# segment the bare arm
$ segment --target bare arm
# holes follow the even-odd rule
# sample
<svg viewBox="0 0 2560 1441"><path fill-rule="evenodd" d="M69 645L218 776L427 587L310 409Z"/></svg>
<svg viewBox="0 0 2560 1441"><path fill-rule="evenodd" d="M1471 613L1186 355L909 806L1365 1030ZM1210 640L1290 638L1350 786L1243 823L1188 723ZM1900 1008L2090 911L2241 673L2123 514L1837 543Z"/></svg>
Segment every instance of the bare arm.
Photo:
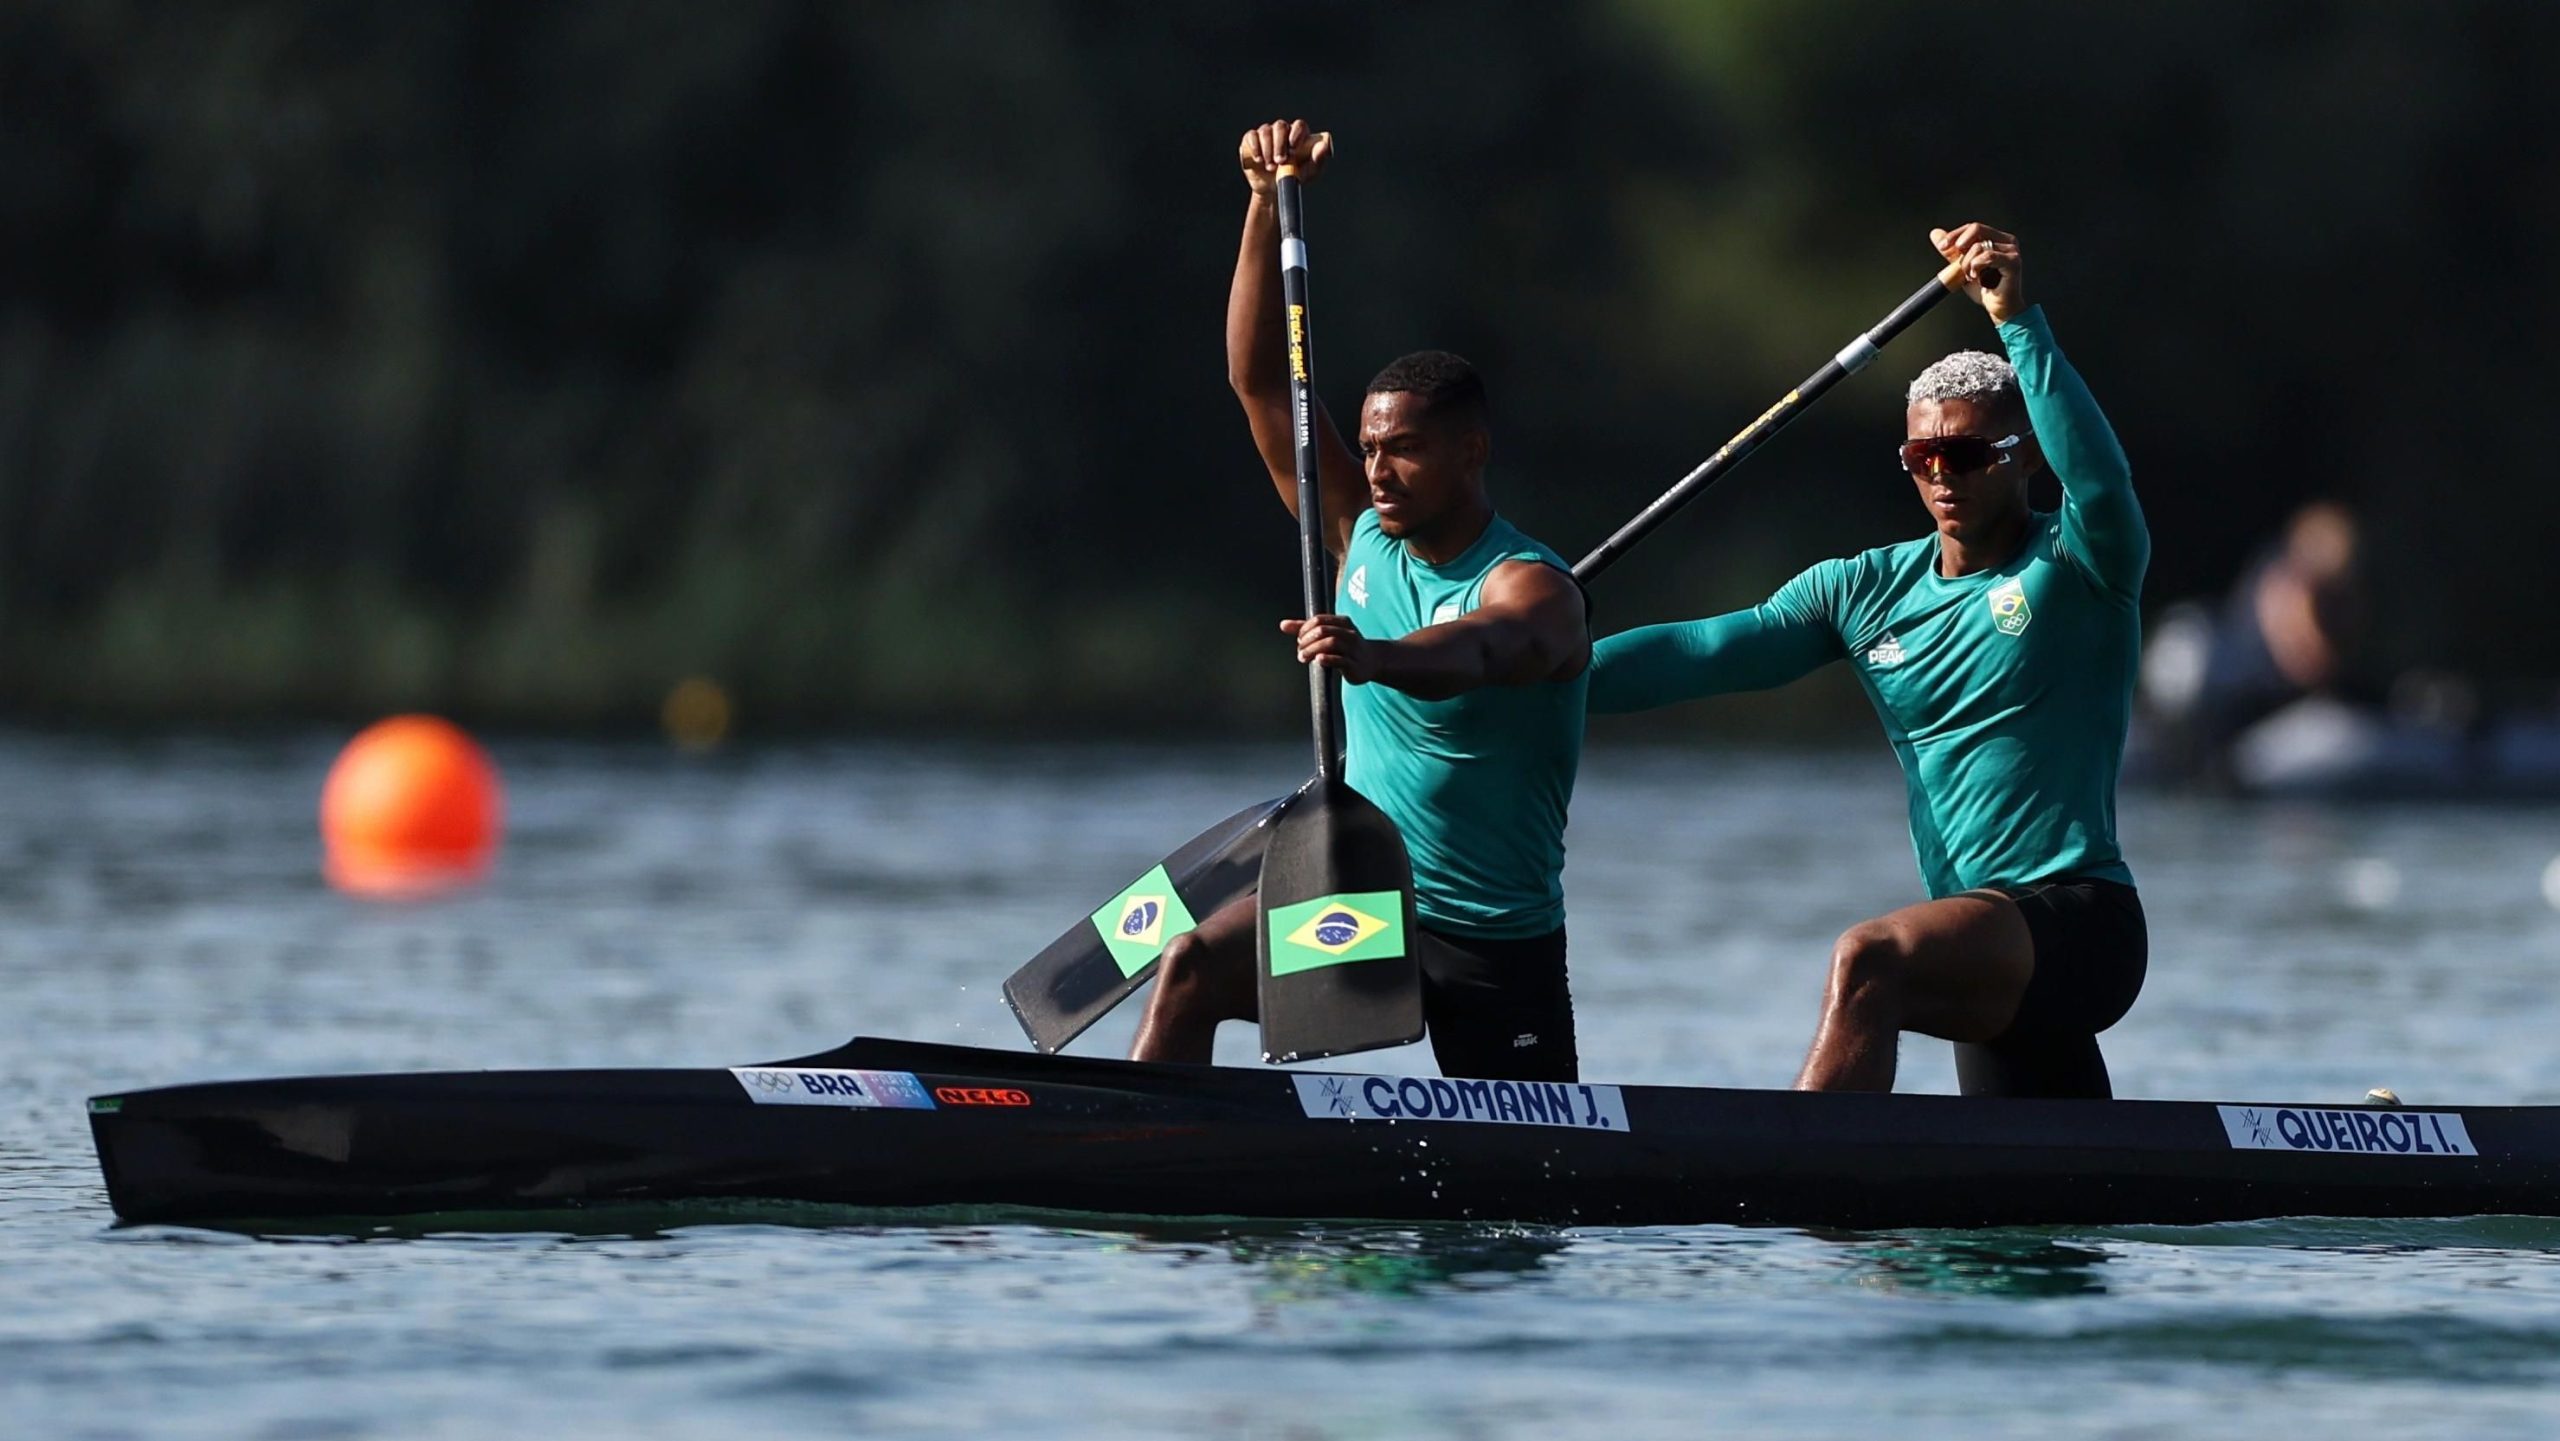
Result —
<svg viewBox="0 0 2560 1441"><path fill-rule="evenodd" d="M1483 581L1477 608L1463 617L1412 632L1397 641L1380 641L1363 638L1347 618L1331 615L1282 622L1282 628L1297 637L1300 663L1316 661L1341 672L1346 682L1383 684L1426 700L1441 700L1493 685L1525 685L1574 678L1588 666L1591 653L1582 593L1568 574L1548 564L1513 560L1497 566Z"/></svg>
<svg viewBox="0 0 2560 1441"><path fill-rule="evenodd" d="M1237 156L1251 189L1226 316L1226 350L1229 381L1245 411L1257 447L1286 508L1297 514L1297 491L1287 358L1287 321L1279 273L1278 215L1274 191L1279 164L1285 159L1296 165L1301 181L1311 182L1331 155L1331 135L1310 133L1303 121L1273 123L1245 133ZM1363 469L1319 403L1314 408L1317 435L1319 491L1327 546L1337 559L1342 555L1359 512L1369 504Z"/></svg>

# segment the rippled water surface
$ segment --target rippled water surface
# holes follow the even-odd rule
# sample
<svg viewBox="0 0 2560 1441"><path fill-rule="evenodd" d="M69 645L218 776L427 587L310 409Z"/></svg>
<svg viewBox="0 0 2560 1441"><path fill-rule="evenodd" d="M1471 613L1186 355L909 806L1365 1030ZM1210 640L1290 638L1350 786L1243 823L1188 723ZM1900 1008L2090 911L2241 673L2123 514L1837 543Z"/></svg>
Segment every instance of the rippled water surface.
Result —
<svg viewBox="0 0 2560 1441"><path fill-rule="evenodd" d="M1842 1235L1710 1227L1618 1230L1204 1225L1102 1228L1072 1219L958 1214L897 1224L792 1206L595 1213L476 1231L287 1237L113 1225L86 1138L83 1096L172 1081L354 1069L741 1063L816 1050L858 1032L1020 1047L996 987L1012 966L1196 828L1297 780L1298 750L780 748L691 763L657 749L500 744L515 823L497 880L465 898L388 908L340 899L318 882L311 814L330 743L100 743L0 735L0 1434L35 1436L349 1437L874 1435L1436 1437L1832 1435L1885 1424L1912 1435L2548 1435L2560 1430L2560 1223L2524 1220ZM2127 798L2126 839L2152 912L2152 984L2107 1048L2123 1095L2349 1100L2382 1083L2414 1102L2560 1102L2560 915L2543 895L2560 825L2551 809L2287 809ZM1799 1058L1832 935L1917 891L1889 758L1592 753L1578 803L1568 879L1586 1074L1622 1082L1779 1085ZM1952 1090L1943 1046L1906 1047L1905 1088ZM1125 1045L1121 1015L1079 1049ZM1361 1064L1427 1070L1404 1052Z"/></svg>

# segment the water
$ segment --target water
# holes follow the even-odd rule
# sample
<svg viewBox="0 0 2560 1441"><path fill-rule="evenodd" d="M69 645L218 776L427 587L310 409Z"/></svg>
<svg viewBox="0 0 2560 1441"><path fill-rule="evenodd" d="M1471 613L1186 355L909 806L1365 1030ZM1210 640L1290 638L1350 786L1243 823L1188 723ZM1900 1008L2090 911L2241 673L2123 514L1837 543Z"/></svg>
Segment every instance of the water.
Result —
<svg viewBox="0 0 2560 1441"><path fill-rule="evenodd" d="M2329 1427L2366 1435L2549 1435L2560 1419L2560 1223L2520 1220L1844 1235L1769 1230L1169 1225L1136 1230L983 1215L896 1226L790 1206L594 1214L491 1232L282 1237L112 1225L85 1137L84 1095L179 1080L350 1069L744 1062L810 1052L858 1031L1019 1047L995 988L1013 964L1195 828L1297 780L1298 751L802 748L689 763L654 748L500 745L515 821L499 879L468 898L388 908L340 899L317 882L311 816L328 743L99 743L0 735L0 1435L39 1437L393 1437L746 1435L1432 1437L1831 1435L1883 1421L1913 1435L2241 1435ZM2350 1100L2383 1083L2413 1102L2560 1102L2548 996L2560 924L2540 885L2560 841L2552 810L2260 808L2128 798L2126 838L2152 910L2152 983L2107 1047L2123 1094ZM1917 889L1882 747L1840 758L1731 758L1595 750L1585 775L1569 872L1583 1051L1595 1080L1769 1085L1793 1074L1835 932ZM1905 1047L1906 1089L1953 1089L1943 1046ZM1080 1048L1123 1046L1132 1017L1116 1016ZM1362 1064L1428 1069L1411 1051Z"/></svg>

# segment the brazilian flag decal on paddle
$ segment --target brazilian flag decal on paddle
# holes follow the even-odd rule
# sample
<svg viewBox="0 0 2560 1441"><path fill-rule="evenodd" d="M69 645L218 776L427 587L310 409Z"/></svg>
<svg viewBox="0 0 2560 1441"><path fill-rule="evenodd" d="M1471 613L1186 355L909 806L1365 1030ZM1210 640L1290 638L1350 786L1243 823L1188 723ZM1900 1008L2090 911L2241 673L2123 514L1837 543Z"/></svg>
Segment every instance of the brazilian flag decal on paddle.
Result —
<svg viewBox="0 0 2560 1441"><path fill-rule="evenodd" d="M1094 913L1090 920L1124 977L1132 977L1157 958L1168 943L1195 928L1195 920L1172 883L1165 867L1160 864Z"/></svg>
<svg viewBox="0 0 2560 1441"><path fill-rule="evenodd" d="M1270 974L1280 976L1344 963L1404 956L1406 947L1401 922L1403 903L1398 891L1337 894L1272 910L1267 921L1270 928Z"/></svg>

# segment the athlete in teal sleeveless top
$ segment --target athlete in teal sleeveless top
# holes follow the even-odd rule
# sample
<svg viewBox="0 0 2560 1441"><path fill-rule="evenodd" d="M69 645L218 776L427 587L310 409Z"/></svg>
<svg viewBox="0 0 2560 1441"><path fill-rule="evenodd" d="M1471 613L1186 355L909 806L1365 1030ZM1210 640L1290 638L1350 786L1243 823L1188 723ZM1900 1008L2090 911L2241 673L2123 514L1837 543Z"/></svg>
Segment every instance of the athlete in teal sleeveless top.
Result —
<svg viewBox="0 0 2560 1441"><path fill-rule="evenodd" d="M1458 935L1510 939L1540 935L1563 926L1563 833L1581 748L1587 674L1566 681L1528 686L1492 686L1434 700L1376 682L1344 688L1346 780L1396 822L1408 845L1415 879L1417 914L1425 925ZM1342 561L1335 603L1364 637L1389 642L1476 611L1486 577L1504 562L1528 562L1571 574L1563 558L1496 515L1473 544L1451 561L1435 564L1384 532L1374 510L1362 509Z"/></svg>
<svg viewBox="0 0 2560 1441"><path fill-rule="evenodd" d="M1812 566L1753 610L1612 636L1599 647L1590 699L1595 712L1631 711L1704 695L1772 687L1846 659L1875 707L1905 773L1913 845L1931 900L1854 927L1836 946L1824 1018L1798 1084L1810 1088L1890 1089L1897 1030L1917 1030L1959 1042L1959 1074L1967 1093L2106 1095L2111 1088L2094 1038L2131 1006L2148 961L2144 919L2116 836L2115 793L2139 658L2138 600L2150 543L2124 454L2089 391L2062 355L2040 309L2024 308L2019 254L2012 236L1974 225L1933 236L1996 322L2008 359L1971 351L1942 359L1914 383L1902 456L1936 525L1927 537ZM2041 459L2064 489L2058 512L2028 510L2025 488Z"/></svg>
<svg viewBox="0 0 2560 1441"><path fill-rule="evenodd" d="M1370 383L1361 408L1356 456L1319 408L1316 435L1322 528L1337 565L1336 613L1282 622L1300 665L1323 664L1342 677L1347 781L1397 823L1407 843L1414 873L1425 1022L1442 1072L1459 1077L1559 1080L1579 1078L1566 969L1561 882L1564 824L1580 750L1590 647L1580 591L1560 558L1497 516L1483 481L1491 450L1484 386L1468 362L1443 352L1421 352L1393 362ZM1294 121L1247 131L1237 154L1251 191L1227 317L1228 371L1272 483L1294 514L1297 499L1273 183L1284 161L1310 184L1327 164L1331 140ZM1247 896L1209 915L1161 952L1156 986L1131 1053L1137 1059L1208 1062L1218 1022L1256 1015L1254 898Z"/></svg>

